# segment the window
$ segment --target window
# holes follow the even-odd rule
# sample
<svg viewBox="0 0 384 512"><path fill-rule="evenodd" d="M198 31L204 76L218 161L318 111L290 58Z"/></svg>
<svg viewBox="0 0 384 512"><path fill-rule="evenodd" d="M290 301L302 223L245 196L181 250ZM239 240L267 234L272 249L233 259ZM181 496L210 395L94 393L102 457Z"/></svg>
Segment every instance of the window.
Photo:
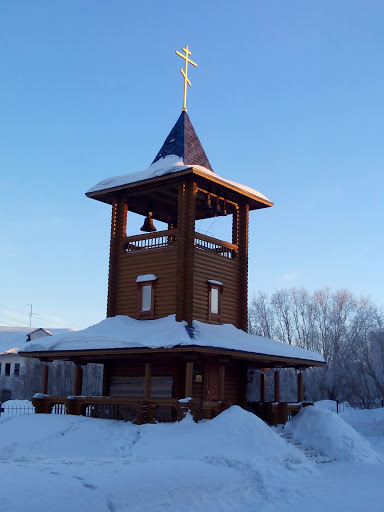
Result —
<svg viewBox="0 0 384 512"><path fill-rule="evenodd" d="M209 294L209 303L208 320L211 321L221 322L222 303L222 299L223 283L216 281L212 280L208 280Z"/></svg>
<svg viewBox="0 0 384 512"><path fill-rule="evenodd" d="M0 361L0 377L1 375L2 364Z"/></svg>
<svg viewBox="0 0 384 512"><path fill-rule="evenodd" d="M15 376L19 376L20 374L20 363L15 363L14 370L14 374Z"/></svg>
<svg viewBox="0 0 384 512"><path fill-rule="evenodd" d="M4 375L6 376L10 376L11 370L11 365L10 363L6 363L5 366L5 371Z"/></svg>
<svg viewBox="0 0 384 512"><path fill-rule="evenodd" d="M138 308L137 319L154 319L154 306L155 282L157 278L154 274L146 274L148 275L138 276L136 280L138 284Z"/></svg>

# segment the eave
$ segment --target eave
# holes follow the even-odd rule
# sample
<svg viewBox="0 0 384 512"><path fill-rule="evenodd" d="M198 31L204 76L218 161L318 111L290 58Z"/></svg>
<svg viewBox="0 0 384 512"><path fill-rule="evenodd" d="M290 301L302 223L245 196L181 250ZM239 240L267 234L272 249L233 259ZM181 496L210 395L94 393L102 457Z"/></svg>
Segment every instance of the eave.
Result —
<svg viewBox="0 0 384 512"><path fill-rule="evenodd" d="M159 354L170 354L174 355L187 356L191 354L198 354L229 357L242 360L257 365L261 363L265 367L276 367L305 368L314 366L319 367L326 366L325 362L289 357L247 352L230 349L221 349L213 347L202 347L194 345L189 346L185 346L152 349L147 348L98 349L54 351L19 352L19 355L28 358L37 358L43 361L65 360L83 362L92 362L99 360L115 359L119 357L126 358L134 356L151 356Z"/></svg>
<svg viewBox="0 0 384 512"><path fill-rule="evenodd" d="M269 207L273 206L274 203L268 200L241 188L235 184L229 183L219 176L213 174L211 175L193 167L190 168L156 177L122 185L98 191L88 192L85 195L90 198L111 204L118 193L121 194L130 191L153 186L166 182L170 185L181 181L184 176L196 176L209 187L209 183L217 187L230 191L238 197L238 199L247 198L251 210Z"/></svg>

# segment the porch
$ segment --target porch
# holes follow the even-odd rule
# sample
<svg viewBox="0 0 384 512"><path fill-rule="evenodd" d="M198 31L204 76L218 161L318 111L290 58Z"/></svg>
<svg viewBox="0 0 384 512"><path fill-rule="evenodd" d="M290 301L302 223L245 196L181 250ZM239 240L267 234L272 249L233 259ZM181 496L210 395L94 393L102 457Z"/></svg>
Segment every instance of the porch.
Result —
<svg viewBox="0 0 384 512"><path fill-rule="evenodd" d="M313 404L303 401L303 373L299 371L297 381L297 402L284 402L280 400L280 369L271 370L253 364L250 371L256 369L260 371L260 401L247 401L247 390L249 363L232 357L220 357L212 358L212 354L198 354L189 352L175 354L171 358L165 354L157 354L156 358L137 359L138 356L104 362L103 396L83 396L83 372L84 364L74 363L72 396L57 396L48 394L49 362L43 367L42 384L42 393L34 396L33 403L36 413L55 414L70 414L98 418L131 421L137 424L181 421L189 411L195 421L213 418L232 405L238 405L253 413L271 425L283 424L303 407ZM270 371L274 374L274 401L266 401L266 374Z"/></svg>

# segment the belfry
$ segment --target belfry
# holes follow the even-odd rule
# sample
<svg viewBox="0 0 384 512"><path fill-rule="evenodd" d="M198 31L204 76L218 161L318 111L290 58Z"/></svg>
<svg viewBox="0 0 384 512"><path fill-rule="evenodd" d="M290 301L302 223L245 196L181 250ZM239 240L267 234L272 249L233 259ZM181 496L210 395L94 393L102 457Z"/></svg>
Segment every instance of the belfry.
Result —
<svg viewBox="0 0 384 512"><path fill-rule="evenodd" d="M288 416L289 404L280 401L279 368L289 367L298 369L298 395L295 411L302 406L303 394L302 368L325 365L323 358L318 354L247 333L248 267L248 225L250 211L273 206L272 202L256 190L219 176L213 169L186 111L186 94L189 81L187 64L197 65L189 57L191 53L186 45L185 55L175 52L185 60L185 68L180 70L184 78L184 95L182 112L149 167L142 171L103 180L87 192L88 197L110 205L112 209L107 310L107 319L85 330L52 337L44 347L36 341L23 355L27 357L37 357L42 361L65 360L74 362L73 397L51 397L48 393L48 365L44 373L42 395L34 399L37 412L50 412L55 404L64 404L68 413L130 420L138 423L181 419L189 407L196 420L213 417L229 406L236 404L253 410L270 423L284 422ZM82 367L89 363L98 363L104 366L102 397L82 397ZM215 217L231 217L232 231L230 240L221 240L196 231L196 221ZM247 397L248 370L260 370L260 402L249 404ZM131 212L143 216L142 234L126 236ZM266 402L266 372L274 369L274 402ZM166 229L157 231L156 222L166 223Z"/></svg>

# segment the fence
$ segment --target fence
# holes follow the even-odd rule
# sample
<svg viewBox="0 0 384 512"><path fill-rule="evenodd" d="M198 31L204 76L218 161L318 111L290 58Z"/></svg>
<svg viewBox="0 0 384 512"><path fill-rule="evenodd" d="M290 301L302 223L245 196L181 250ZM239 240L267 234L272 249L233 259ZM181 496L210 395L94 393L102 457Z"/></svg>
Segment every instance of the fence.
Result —
<svg viewBox="0 0 384 512"><path fill-rule="evenodd" d="M27 406L4 406L0 404L0 418L8 416L18 415L25 414L33 414L35 411L35 407L34 409L33 405Z"/></svg>
<svg viewBox="0 0 384 512"><path fill-rule="evenodd" d="M347 412L352 410L361 409L359 410L367 409L371 409L384 408L384 401L383 398L380 402L379 400L373 402L369 402L365 404L352 405L347 402L341 402L335 401L335 405L334 412L338 413Z"/></svg>

